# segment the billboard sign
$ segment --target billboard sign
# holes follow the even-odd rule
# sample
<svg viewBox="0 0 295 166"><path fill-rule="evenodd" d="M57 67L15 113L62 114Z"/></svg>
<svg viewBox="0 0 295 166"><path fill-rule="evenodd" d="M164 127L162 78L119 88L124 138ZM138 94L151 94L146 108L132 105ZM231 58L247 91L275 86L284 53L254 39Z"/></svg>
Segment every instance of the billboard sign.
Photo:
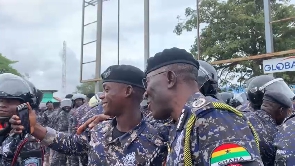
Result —
<svg viewBox="0 0 295 166"><path fill-rule="evenodd" d="M263 62L263 70L265 74L274 73L290 71L295 71L295 56L292 56L288 57L280 58L265 60Z"/></svg>

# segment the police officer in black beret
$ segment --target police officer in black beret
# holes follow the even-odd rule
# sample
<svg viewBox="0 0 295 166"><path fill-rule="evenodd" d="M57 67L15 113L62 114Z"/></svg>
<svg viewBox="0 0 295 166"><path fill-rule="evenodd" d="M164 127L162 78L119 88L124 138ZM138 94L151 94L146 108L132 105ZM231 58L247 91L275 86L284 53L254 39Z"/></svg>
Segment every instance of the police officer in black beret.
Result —
<svg viewBox="0 0 295 166"><path fill-rule="evenodd" d="M168 166L179 165L210 166L217 165L245 165L249 166L262 164L256 142L246 119L242 117L242 114L225 104L210 96L204 96L199 89L200 87L198 77L199 64L190 53L183 49L175 48L165 49L154 56L148 59L145 73L146 77L143 81L148 99L149 106L155 119L166 119L171 116L173 119L173 126L169 136L169 152L166 165ZM243 149L246 155L241 156L235 153L228 147L233 147ZM226 150L221 153L221 149Z"/></svg>
<svg viewBox="0 0 295 166"><path fill-rule="evenodd" d="M73 155L82 155L86 153L88 154L88 165L161 165L165 160L167 152L166 144L159 135L159 132L146 122L145 119L140 111L140 104L145 90L142 83L142 79L144 78L144 72L134 66L126 65L115 65L107 68L105 72L102 73L103 85L104 90L100 97L102 104L104 114L114 118L110 120L107 120L95 126L90 132L90 140L83 136L82 136L60 132L48 127L43 127L35 122L36 115L32 112L30 112L30 124L34 131L32 135L41 140L43 144L47 145L52 149L61 153ZM20 132L23 128L18 121L18 116L14 116L9 120L16 132Z"/></svg>
<svg viewBox="0 0 295 166"><path fill-rule="evenodd" d="M263 97L262 106L261 104L261 109L253 112L248 112L244 114L250 121L256 130L259 136L260 140L260 152L264 165L268 166L274 165L275 155L275 149L273 143L274 138L277 131L277 126L282 124L285 118L291 114L291 110L292 104L291 100L282 93L275 91L266 91Z"/></svg>

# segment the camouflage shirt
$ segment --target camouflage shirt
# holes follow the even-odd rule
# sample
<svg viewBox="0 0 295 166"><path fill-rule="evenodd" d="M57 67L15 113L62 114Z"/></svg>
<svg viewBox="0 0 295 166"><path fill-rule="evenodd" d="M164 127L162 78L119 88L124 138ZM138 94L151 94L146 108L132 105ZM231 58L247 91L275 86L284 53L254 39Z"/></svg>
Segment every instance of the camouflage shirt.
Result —
<svg viewBox="0 0 295 166"><path fill-rule="evenodd" d="M78 122L77 126L78 125L77 127L81 126L79 125L79 121L84 117L89 110L91 110L91 108L87 102L85 103L81 106L77 108L76 113L74 116L75 119L76 117L76 121Z"/></svg>
<svg viewBox="0 0 295 166"><path fill-rule="evenodd" d="M69 121L68 120L70 116L69 112L67 112L63 110L61 110L58 116L56 122L57 120L56 126L56 130L59 131L64 132L68 132L69 125Z"/></svg>
<svg viewBox="0 0 295 166"><path fill-rule="evenodd" d="M70 114L68 121L69 121L68 124L69 122L68 131L70 133L76 133L78 124L78 122L76 118L77 112L77 108L73 108L70 112L69 114Z"/></svg>
<svg viewBox="0 0 295 166"><path fill-rule="evenodd" d="M87 153L89 158L88 164L89 166L114 165L150 165L149 162L153 165L161 165L165 159L167 150L166 146L163 140L158 136L158 132L152 126L145 122L144 117L143 120L132 130L128 132L117 138L113 139L112 134L116 124L116 119L105 121L101 123L96 126L91 131L91 136L89 142L87 137L70 134L63 133L61 132L57 132L51 128L47 128L47 134L42 142L46 144L55 151L66 154L79 155Z"/></svg>
<svg viewBox="0 0 295 166"><path fill-rule="evenodd" d="M284 124L278 128L278 132L275 138L274 142L274 146L275 146L277 150L276 152L275 165L278 166L289 166L294 165L295 161L295 148L294 150L295 144L295 117L294 115L292 116L286 120Z"/></svg>
<svg viewBox="0 0 295 166"><path fill-rule="evenodd" d="M217 100L210 97L204 97L201 93L197 93L188 99L177 124L174 125L170 132L169 139L169 145L167 161L167 166L182 165L186 162L192 162L192 165L197 166L215 166L235 164L241 164L245 165L248 164L252 166L255 165L263 165L260 156L258 148L251 130L248 125L246 118L238 116L234 113L230 111L219 109L215 109L212 102ZM188 151L184 154L185 138L189 141ZM190 135L186 136L186 129L190 126L192 126L192 130ZM195 116L196 118L195 122L189 120L191 116ZM191 160L187 158L183 155L191 156ZM186 155L190 153L192 155Z"/></svg>
<svg viewBox="0 0 295 166"><path fill-rule="evenodd" d="M259 142L260 144L260 152L262 160L265 166L273 166L274 164L276 150L273 144L274 138L277 132L277 126L275 121L269 114L262 110L258 110L254 112L249 112L245 113L245 115L249 120L257 132L259 136L260 140Z"/></svg>
<svg viewBox="0 0 295 166"><path fill-rule="evenodd" d="M2 158L0 164L2 166L11 166L14 158L16 156L15 166L21 166L26 165L25 162L27 162L30 157L35 159L37 160L32 162L41 164L41 160L44 154L44 148L33 136L27 135L25 139L20 138L20 135L15 134L11 134L4 140L2 148L1 149ZM19 147L19 153L17 153L18 149ZM23 140L27 140L29 142L27 142ZM21 147L22 143L23 145L22 149Z"/></svg>
<svg viewBox="0 0 295 166"><path fill-rule="evenodd" d="M96 106L87 111L83 117L79 120L78 125L79 126L80 126L84 123L89 119L96 115L103 114L103 109L101 104L100 104Z"/></svg>

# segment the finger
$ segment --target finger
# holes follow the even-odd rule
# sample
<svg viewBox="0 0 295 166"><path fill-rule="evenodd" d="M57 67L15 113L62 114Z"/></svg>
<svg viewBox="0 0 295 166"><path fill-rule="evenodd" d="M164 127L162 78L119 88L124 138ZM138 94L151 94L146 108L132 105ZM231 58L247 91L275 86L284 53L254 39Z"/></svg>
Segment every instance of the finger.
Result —
<svg viewBox="0 0 295 166"><path fill-rule="evenodd" d="M12 124L18 125L22 123L21 122L19 118L17 117L18 118L13 118L13 117L9 119L9 123Z"/></svg>
<svg viewBox="0 0 295 166"><path fill-rule="evenodd" d="M24 126L20 125L16 125L12 124L11 127L13 129L19 131L23 131L24 130Z"/></svg>
<svg viewBox="0 0 295 166"><path fill-rule="evenodd" d="M19 134L22 134L22 131L20 130L13 129L12 128L11 133Z"/></svg>
<svg viewBox="0 0 295 166"><path fill-rule="evenodd" d="M28 101L27 104L26 102L29 112L30 114L32 110L32 108L29 103Z"/></svg>
<svg viewBox="0 0 295 166"><path fill-rule="evenodd" d="M88 125L96 118L94 117L93 117L89 119L84 123L77 129L77 134L79 135L85 131L88 127Z"/></svg>
<svg viewBox="0 0 295 166"><path fill-rule="evenodd" d="M106 120L110 118L110 116L102 114L95 116L92 118L96 118L87 126L91 129L96 125L101 122Z"/></svg>

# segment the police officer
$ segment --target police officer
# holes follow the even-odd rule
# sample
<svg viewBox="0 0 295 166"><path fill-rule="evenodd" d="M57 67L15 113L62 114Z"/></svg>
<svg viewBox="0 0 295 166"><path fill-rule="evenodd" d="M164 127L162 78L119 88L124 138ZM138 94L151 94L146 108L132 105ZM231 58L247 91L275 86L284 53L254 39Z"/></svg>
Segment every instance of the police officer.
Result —
<svg viewBox="0 0 295 166"><path fill-rule="evenodd" d="M82 110L77 108L81 108L79 107L83 106L83 110L85 106L84 104L86 101L86 96L83 94L77 93L79 94L73 94L72 98L73 102L73 107L71 111L70 112L69 122L68 131L70 133L76 133L77 128L78 124L77 117L78 111L80 111ZM69 165L74 166L79 166L79 157L73 156L68 156L69 161Z"/></svg>
<svg viewBox="0 0 295 166"><path fill-rule="evenodd" d="M200 90L201 93L206 96L210 96L216 98L217 98L217 96L218 90L217 92L218 86L218 77L216 69L210 64L204 61L200 60L198 60L199 66L198 75L196 80L197 80Z"/></svg>
<svg viewBox="0 0 295 166"><path fill-rule="evenodd" d="M274 166L275 156L276 150L273 144L274 138L277 132L277 126L282 124L283 120L288 116L289 116L291 112L290 108L292 107L292 101L283 94L279 92L269 91L264 94L263 101L261 106L261 110L257 110L253 112L248 112L244 114L250 121L256 130L259 136L260 140L260 152L262 160L265 166Z"/></svg>
<svg viewBox="0 0 295 166"><path fill-rule="evenodd" d="M42 92L36 89L34 85L28 81L18 76L9 73L0 74L0 117L10 117L17 114L17 107L26 109L25 104L21 107L20 105L25 103L29 104L28 107L34 109L38 108L43 96ZM2 144L1 153L3 156L0 165L3 166L20 166L34 164L38 165L42 165L42 159L44 155L44 151L33 137L22 135L26 137L24 138L14 134L7 134Z"/></svg>
<svg viewBox="0 0 295 166"><path fill-rule="evenodd" d="M259 75L261 76L256 76L249 84L248 88L247 89L247 93L248 99L251 104L251 105L255 112L255 110L257 110L261 109L261 105L263 100L264 93L268 91L271 91L280 92L284 95L291 100L295 95L294 94L289 87L284 81L282 78L274 78L273 76L265 75Z"/></svg>
<svg viewBox="0 0 295 166"><path fill-rule="evenodd" d="M75 129L74 133L76 133L76 130L79 126L79 122L84 115L85 117L85 114L93 107L90 107L89 102L91 98L95 96L95 94L94 93L90 93L86 95L86 101L85 99L84 104L76 109L76 113L72 115L75 120L74 120L76 123ZM80 156L80 160L82 165L87 165L88 161L88 156L86 155L82 155L84 156ZM76 158L74 155L73 158Z"/></svg>
<svg viewBox="0 0 295 166"><path fill-rule="evenodd" d="M237 107L237 111L238 110L244 113L245 112L247 112L254 111L253 107L252 107L250 102L248 100L249 100L248 97L247 90L250 83L255 77L253 77L249 79L245 82L245 90L244 96L241 97L245 98L243 97L245 96L246 97L247 101L241 103L241 105Z"/></svg>
<svg viewBox="0 0 295 166"><path fill-rule="evenodd" d="M56 127L57 131L62 132L68 132L69 123L68 123L67 119L69 119L69 113L71 109L72 104L72 100L70 99L65 99L63 100L62 100L60 105L61 109L61 110L58 117L57 118L57 122ZM59 153L57 152L53 152L51 163L51 166L66 166L67 164L67 156L64 154Z"/></svg>
<svg viewBox="0 0 295 166"><path fill-rule="evenodd" d="M194 59L192 55L183 49L171 48L158 53L153 57L149 58L147 62L145 85L149 103L149 106L155 119L166 119L171 116L174 121L174 126L169 137L169 152L166 165L196 165L204 166L225 165L262 165L257 145L253 135L254 130L251 130L242 114L234 109L229 108L226 104L222 103L211 97L206 97L200 92L198 83L202 83L202 79L195 82L199 68L199 63ZM239 155L242 153L235 153L235 148L239 149L246 155Z"/></svg>
<svg viewBox="0 0 295 166"><path fill-rule="evenodd" d="M70 135L60 132L55 131L49 127L45 128L35 122L35 114L30 111L30 121L31 127L35 129L32 134L53 149L63 153L80 155L88 152L89 160L87 165L161 165L165 158L166 146L162 139L158 136L158 132L150 125L146 123L139 109L144 91L142 80L144 77L144 73L138 68L128 65L115 65L109 67L102 75L104 92L100 97L102 101L103 110L105 114L115 118L104 122L96 126L91 132L91 140L89 143L86 137L75 135ZM9 120L16 132L20 132L22 128L17 121L18 117L14 116Z"/></svg>

